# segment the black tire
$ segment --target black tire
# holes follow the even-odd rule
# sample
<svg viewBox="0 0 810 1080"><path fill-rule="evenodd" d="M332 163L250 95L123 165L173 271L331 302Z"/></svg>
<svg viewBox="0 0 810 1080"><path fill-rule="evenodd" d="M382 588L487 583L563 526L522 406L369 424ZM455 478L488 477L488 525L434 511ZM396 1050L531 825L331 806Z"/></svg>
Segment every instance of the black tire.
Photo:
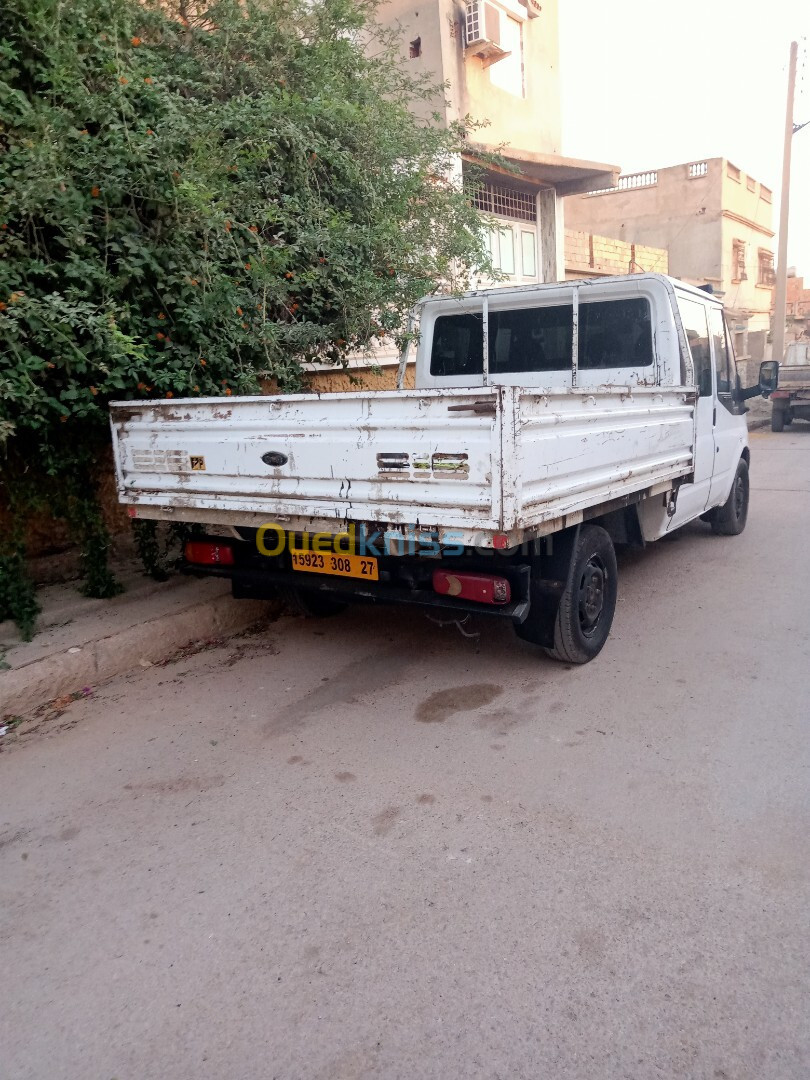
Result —
<svg viewBox="0 0 810 1080"><path fill-rule="evenodd" d="M771 426L771 430L778 433L783 431L785 424L785 410L781 408L778 409L774 404L772 411Z"/></svg>
<svg viewBox="0 0 810 1080"><path fill-rule="evenodd" d="M554 647L545 649L548 655L558 661L574 664L584 664L595 658L604 646L611 628L617 599L617 565L613 544L608 533L602 527L586 525L581 528L573 555L571 570L565 590L561 598L554 629Z"/></svg>
<svg viewBox="0 0 810 1080"><path fill-rule="evenodd" d="M279 586L279 595L288 611L292 614L299 615L309 618L321 618L330 617L341 613L347 608L347 603L327 593L307 590L294 586Z"/></svg>
<svg viewBox="0 0 810 1080"><path fill-rule="evenodd" d="M744 530L747 520L750 489L748 463L742 458L738 464L732 488L726 503L715 509L711 522L711 527L716 534L723 535L739 535Z"/></svg>

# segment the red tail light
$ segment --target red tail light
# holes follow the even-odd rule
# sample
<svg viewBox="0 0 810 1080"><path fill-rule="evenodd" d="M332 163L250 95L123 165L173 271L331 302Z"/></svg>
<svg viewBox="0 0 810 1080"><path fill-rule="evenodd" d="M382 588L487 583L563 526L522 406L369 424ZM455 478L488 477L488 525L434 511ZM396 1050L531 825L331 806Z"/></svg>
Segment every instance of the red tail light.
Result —
<svg viewBox="0 0 810 1080"><path fill-rule="evenodd" d="M509 603L511 597L511 590L509 581L503 577L472 573L455 573L445 570L435 569L432 578L434 591L442 595L461 598L483 603L498 605Z"/></svg>
<svg viewBox="0 0 810 1080"><path fill-rule="evenodd" d="M184 553L185 559L188 563L207 565L234 565L233 549L226 544L202 541L190 541L185 544Z"/></svg>

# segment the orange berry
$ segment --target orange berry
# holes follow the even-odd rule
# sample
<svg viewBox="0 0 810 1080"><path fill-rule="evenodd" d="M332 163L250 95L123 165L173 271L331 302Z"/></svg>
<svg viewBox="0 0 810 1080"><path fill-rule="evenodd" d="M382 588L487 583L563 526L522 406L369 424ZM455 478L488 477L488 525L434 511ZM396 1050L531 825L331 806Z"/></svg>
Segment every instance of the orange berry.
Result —
<svg viewBox="0 0 810 1080"><path fill-rule="evenodd" d="M162 312L158 314L158 320L164 321L166 317L165 313Z"/></svg>
<svg viewBox="0 0 810 1080"><path fill-rule="evenodd" d="M236 312L240 317L243 313L243 311L241 307L237 307Z"/></svg>
<svg viewBox="0 0 810 1080"><path fill-rule="evenodd" d="M164 340L166 335L161 332L157 332L155 337L159 340Z"/></svg>
<svg viewBox="0 0 810 1080"><path fill-rule="evenodd" d="M172 398L173 396L173 392L171 391L167 391L165 396L167 397L165 398Z"/></svg>
<svg viewBox="0 0 810 1080"><path fill-rule="evenodd" d="M232 395L232 391L230 388L226 388L225 390L225 394L226 396L230 396Z"/></svg>
<svg viewBox="0 0 810 1080"><path fill-rule="evenodd" d="M143 391L147 389L146 384L142 382L138 382L137 387L138 390Z"/></svg>
<svg viewBox="0 0 810 1080"><path fill-rule="evenodd" d="M0 301L0 311L6 310L7 306L8 305L4 302ZM53 365L48 365L51 366Z"/></svg>
<svg viewBox="0 0 810 1080"><path fill-rule="evenodd" d="M131 38L131 44L135 47L139 47L142 42L142 38L135 36Z"/></svg>
<svg viewBox="0 0 810 1080"><path fill-rule="evenodd" d="M55 368L55 364L51 363L49 363L45 366L49 369L53 369Z"/></svg>
<svg viewBox="0 0 810 1080"><path fill-rule="evenodd" d="M89 388L92 395L95 396L98 394L98 389L94 386L90 386Z"/></svg>
<svg viewBox="0 0 810 1080"><path fill-rule="evenodd" d="M87 128L80 130L79 134L84 136L89 134L89 132Z"/></svg>
<svg viewBox="0 0 810 1080"><path fill-rule="evenodd" d="M199 392L199 385L194 385L193 387L193 391L195 392Z"/></svg>
<svg viewBox="0 0 810 1080"><path fill-rule="evenodd" d="M293 273L288 271L285 275L286 279L290 280L293 279L294 275Z"/></svg>
<svg viewBox="0 0 810 1080"><path fill-rule="evenodd" d="M249 271L251 268L251 264L249 263L245 263L244 265L244 269Z"/></svg>
<svg viewBox="0 0 810 1080"><path fill-rule="evenodd" d="M256 233L258 232L258 228L254 225L253 225L249 227L249 231L255 234Z"/></svg>
<svg viewBox="0 0 810 1080"><path fill-rule="evenodd" d="M60 421L64 423L68 421L68 416L66 415L61 415L60 417Z"/></svg>
<svg viewBox="0 0 810 1080"><path fill-rule="evenodd" d="M143 81L144 81L145 84L152 84L153 81L151 77L145 77Z"/></svg>
<svg viewBox="0 0 810 1080"><path fill-rule="evenodd" d="M146 133L148 136L154 135L154 131L150 128L147 128Z"/></svg>
<svg viewBox="0 0 810 1080"><path fill-rule="evenodd" d="M230 221L226 221L225 224L225 231L230 232L232 227Z"/></svg>
<svg viewBox="0 0 810 1080"><path fill-rule="evenodd" d="M0 223L0 230L7 230L8 226L6 223L2 223L1 225Z"/></svg>
<svg viewBox="0 0 810 1080"><path fill-rule="evenodd" d="M100 193L100 188L95 184L91 189L91 197L95 198L99 197Z"/></svg>
<svg viewBox="0 0 810 1080"><path fill-rule="evenodd" d="M128 80L126 77L122 76L118 80L121 85L125 85L128 84Z"/></svg>
<svg viewBox="0 0 810 1080"><path fill-rule="evenodd" d="M199 362L201 366L205 367L207 362L204 358L199 358Z"/></svg>

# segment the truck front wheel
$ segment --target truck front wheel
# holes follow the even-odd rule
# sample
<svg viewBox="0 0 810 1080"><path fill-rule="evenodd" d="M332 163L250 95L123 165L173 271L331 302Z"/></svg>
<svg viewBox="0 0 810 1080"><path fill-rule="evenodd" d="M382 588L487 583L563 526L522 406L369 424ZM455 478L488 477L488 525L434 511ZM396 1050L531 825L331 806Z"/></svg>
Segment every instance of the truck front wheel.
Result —
<svg viewBox="0 0 810 1080"><path fill-rule="evenodd" d="M574 664L584 664L596 657L604 645L611 629L617 598L617 565L613 544L606 530L597 526L581 526L572 555L570 569L565 588L560 598L553 633L553 647L546 647L547 654L558 661ZM532 640L531 626L517 627L518 635ZM532 623L531 612L526 623Z"/></svg>
<svg viewBox="0 0 810 1080"><path fill-rule="evenodd" d="M711 519L711 525L714 532L721 535L739 535L744 529L746 524L749 502L749 475L747 462L742 458L738 464L734 482L726 503L714 510Z"/></svg>

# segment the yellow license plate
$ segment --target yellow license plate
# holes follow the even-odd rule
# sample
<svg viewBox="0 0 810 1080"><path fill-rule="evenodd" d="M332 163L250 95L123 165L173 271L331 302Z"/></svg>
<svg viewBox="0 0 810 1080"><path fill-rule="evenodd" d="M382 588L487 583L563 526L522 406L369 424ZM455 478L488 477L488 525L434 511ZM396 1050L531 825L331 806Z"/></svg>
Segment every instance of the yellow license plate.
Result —
<svg viewBox="0 0 810 1080"><path fill-rule="evenodd" d="M375 581L379 579L377 559L368 557L327 552L291 551L292 565L294 570Z"/></svg>

